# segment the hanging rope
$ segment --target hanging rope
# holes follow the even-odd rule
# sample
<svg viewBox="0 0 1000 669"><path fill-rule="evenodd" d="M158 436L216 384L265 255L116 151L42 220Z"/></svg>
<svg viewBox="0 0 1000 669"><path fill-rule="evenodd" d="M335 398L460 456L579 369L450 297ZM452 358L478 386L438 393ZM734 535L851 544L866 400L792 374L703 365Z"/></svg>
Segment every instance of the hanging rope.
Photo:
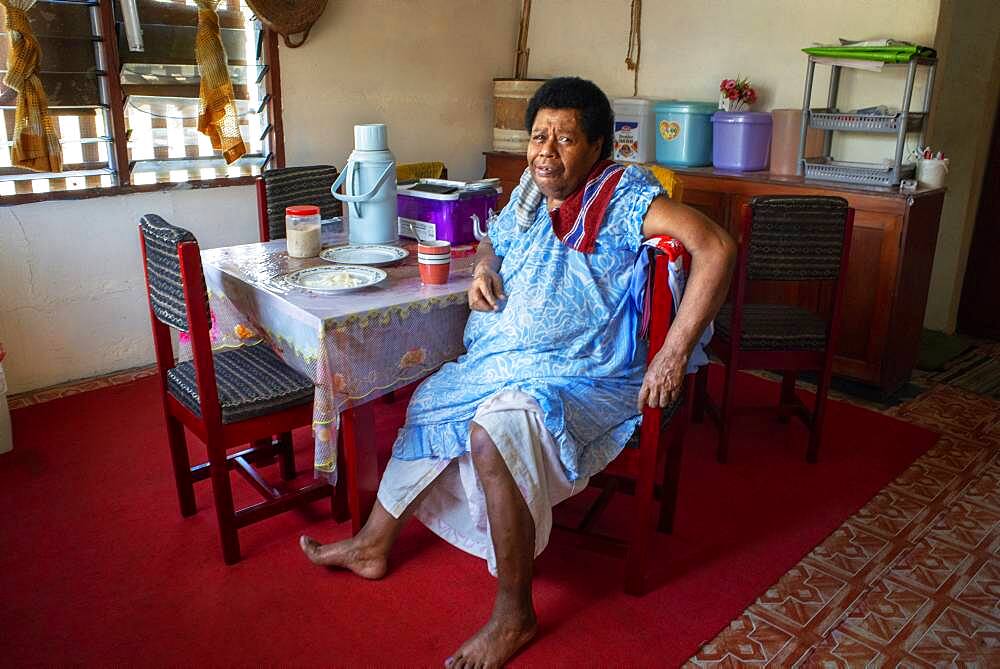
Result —
<svg viewBox="0 0 1000 669"><path fill-rule="evenodd" d="M227 58L222 42L218 17L216 9L221 0L196 0L199 9L195 53L200 75L200 110L198 130L210 138L213 148L221 151L227 164L232 164L248 151L241 137L235 96L227 65Z"/></svg>
<svg viewBox="0 0 1000 669"><path fill-rule="evenodd" d="M625 60L627 69L634 72L633 93L633 97L637 95L639 68L641 52L641 0L632 0L631 5L631 18L627 52Z"/></svg>
<svg viewBox="0 0 1000 669"><path fill-rule="evenodd" d="M13 165L39 172L58 172L62 170L62 155L60 143L48 110L48 101L38 75L40 66L41 51L27 16L27 12L37 0L0 0L6 10L5 27L9 35L10 45L7 68L4 83L17 92L11 159Z"/></svg>

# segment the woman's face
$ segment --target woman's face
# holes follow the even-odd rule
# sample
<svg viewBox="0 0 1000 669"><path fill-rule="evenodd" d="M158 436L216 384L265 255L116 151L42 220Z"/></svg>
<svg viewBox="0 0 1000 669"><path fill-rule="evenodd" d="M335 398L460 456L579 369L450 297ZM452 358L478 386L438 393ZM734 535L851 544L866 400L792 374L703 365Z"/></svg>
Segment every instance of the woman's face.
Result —
<svg viewBox="0 0 1000 669"><path fill-rule="evenodd" d="M537 113L532 128L527 153L527 158L534 181L549 200L550 206L560 204L581 185L600 156L604 140L599 137L593 142L589 141L579 120L579 112L574 109L540 108Z"/></svg>

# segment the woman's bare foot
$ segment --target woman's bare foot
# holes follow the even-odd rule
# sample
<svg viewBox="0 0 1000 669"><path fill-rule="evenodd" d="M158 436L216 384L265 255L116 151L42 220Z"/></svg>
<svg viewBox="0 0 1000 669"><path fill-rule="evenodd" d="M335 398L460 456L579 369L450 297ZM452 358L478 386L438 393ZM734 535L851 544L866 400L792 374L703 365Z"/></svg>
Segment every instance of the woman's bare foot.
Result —
<svg viewBox="0 0 1000 669"><path fill-rule="evenodd" d="M303 551L310 561L319 566L334 567L347 569L364 578L373 580L382 578L387 570L387 559L384 551L363 543L356 537L325 545L303 534L300 538L300 545Z"/></svg>
<svg viewBox="0 0 1000 669"><path fill-rule="evenodd" d="M495 669L503 666L505 662L534 637L537 631L537 622L533 611L529 607L527 610L503 612L496 609L488 622L462 645L454 655L445 661L445 666L449 669Z"/></svg>

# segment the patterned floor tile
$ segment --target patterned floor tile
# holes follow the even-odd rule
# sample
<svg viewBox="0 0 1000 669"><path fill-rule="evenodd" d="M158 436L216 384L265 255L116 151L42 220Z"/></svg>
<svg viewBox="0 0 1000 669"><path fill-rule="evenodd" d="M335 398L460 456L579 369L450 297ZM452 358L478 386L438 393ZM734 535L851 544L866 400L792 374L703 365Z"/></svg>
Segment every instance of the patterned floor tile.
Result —
<svg viewBox="0 0 1000 669"><path fill-rule="evenodd" d="M156 374L156 366L147 366L113 373L109 375L74 381L50 387L12 395L8 399L9 409L13 410L81 393L126 383Z"/></svg>
<svg viewBox="0 0 1000 669"><path fill-rule="evenodd" d="M926 513L927 506L919 501L911 498L895 489L891 485L879 493L854 516L853 520L856 525L869 532L891 538L897 537L909 529L914 520Z"/></svg>
<svg viewBox="0 0 1000 669"><path fill-rule="evenodd" d="M833 573L838 573L847 578L857 577L869 568L877 556L882 555L891 544L887 539L866 532L861 528L848 522L839 528L809 555L809 561L818 563Z"/></svg>
<svg viewBox="0 0 1000 669"><path fill-rule="evenodd" d="M803 560L784 575L778 582L759 597L757 601L749 610L765 612L768 617L781 621L786 630L799 630L809 627L815 629L822 625L827 616L824 609L836 599L848 596L847 581L832 575Z"/></svg>
<svg viewBox="0 0 1000 669"><path fill-rule="evenodd" d="M901 492L924 503L929 503L948 491L949 486L955 484L960 480L957 472L937 466L930 462L917 460L892 483L892 488Z"/></svg>
<svg viewBox="0 0 1000 669"><path fill-rule="evenodd" d="M901 419L922 425L936 431L949 434L983 446L1000 446L1000 402L981 395L950 386L940 384L911 402L898 406L887 412Z"/></svg>
<svg viewBox="0 0 1000 669"><path fill-rule="evenodd" d="M874 583L871 589L856 603L838 628L850 632L857 637L882 645L889 644L921 611L929 607L933 602L929 597L903 585L887 581Z"/></svg>
<svg viewBox="0 0 1000 669"><path fill-rule="evenodd" d="M994 463L988 467L962 491L962 498L981 506L1000 512L1000 464Z"/></svg>
<svg viewBox="0 0 1000 669"><path fill-rule="evenodd" d="M1000 666L1000 625L976 615L948 607L941 614L918 640L910 651L913 656L939 666L983 667Z"/></svg>
<svg viewBox="0 0 1000 669"><path fill-rule="evenodd" d="M984 451L982 446L953 436L949 434L944 434L933 447L917 460L921 463L934 466L956 472L962 472L973 463L984 456L989 451Z"/></svg>
<svg viewBox="0 0 1000 669"><path fill-rule="evenodd" d="M1000 512L983 508L964 500L959 500L941 513L935 518L926 536L935 538L969 550L979 547L990 535L992 531L1000 520Z"/></svg>
<svg viewBox="0 0 1000 669"><path fill-rule="evenodd" d="M982 565L956 597L957 601L971 609L993 618L993 622L1000 622L1000 560L989 560Z"/></svg>
<svg viewBox="0 0 1000 669"><path fill-rule="evenodd" d="M923 537L892 564L885 575L913 587L917 590L927 593L935 593L964 566L973 561L966 550L951 545L931 537Z"/></svg>
<svg viewBox="0 0 1000 669"><path fill-rule="evenodd" d="M764 666L773 661L789 642L793 640L793 636L750 612L746 612L735 620L712 641L701 648L696 656L690 659L686 666L693 667L711 667L715 668L745 666Z"/></svg>
<svg viewBox="0 0 1000 669"><path fill-rule="evenodd" d="M839 630L834 630L818 644L799 666L808 668L821 667L825 669L830 668L846 669L863 668L875 666L874 662L880 655L877 644L869 644Z"/></svg>

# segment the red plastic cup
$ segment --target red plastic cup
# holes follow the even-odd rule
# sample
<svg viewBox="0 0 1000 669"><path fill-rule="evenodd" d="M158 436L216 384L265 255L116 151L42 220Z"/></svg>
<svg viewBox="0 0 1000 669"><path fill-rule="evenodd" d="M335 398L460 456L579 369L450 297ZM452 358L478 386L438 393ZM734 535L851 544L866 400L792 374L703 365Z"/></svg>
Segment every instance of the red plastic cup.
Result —
<svg viewBox="0 0 1000 669"><path fill-rule="evenodd" d="M418 266L421 279L424 284L435 285L441 285L447 283L450 271L451 251L450 241L423 241L418 243Z"/></svg>

